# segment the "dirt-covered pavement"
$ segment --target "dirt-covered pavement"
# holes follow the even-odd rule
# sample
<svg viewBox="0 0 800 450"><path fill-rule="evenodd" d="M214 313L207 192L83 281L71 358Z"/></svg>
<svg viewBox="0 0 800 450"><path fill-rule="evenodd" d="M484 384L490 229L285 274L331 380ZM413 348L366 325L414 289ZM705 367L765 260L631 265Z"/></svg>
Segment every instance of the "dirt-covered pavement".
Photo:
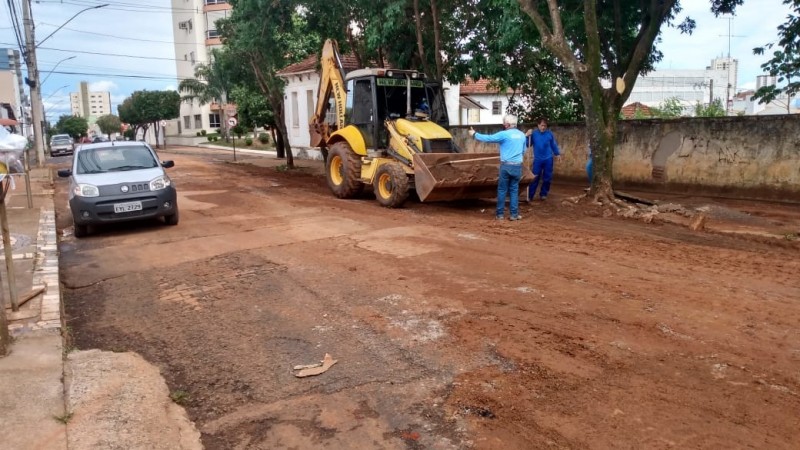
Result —
<svg viewBox="0 0 800 450"><path fill-rule="evenodd" d="M491 201L425 205L412 200L402 209L382 209L374 199L338 200L328 192L319 162L297 161L304 169L286 172L277 160L232 164L230 154L185 150L161 155L177 163L169 172L178 185L181 222L176 228L154 223L108 227L84 240L70 236L64 181L56 182L61 270L69 329L76 348L136 352L160 368L174 400L184 405L208 449L341 448L399 449L416 448L796 448L800 423L800 231L798 206L675 198L710 211L706 231L691 231L675 217L650 223L608 216L591 206L572 206L563 200L581 189L557 184L549 200L522 206L523 221L496 223ZM292 366L320 361L327 352L339 362L321 376L296 378Z"/></svg>

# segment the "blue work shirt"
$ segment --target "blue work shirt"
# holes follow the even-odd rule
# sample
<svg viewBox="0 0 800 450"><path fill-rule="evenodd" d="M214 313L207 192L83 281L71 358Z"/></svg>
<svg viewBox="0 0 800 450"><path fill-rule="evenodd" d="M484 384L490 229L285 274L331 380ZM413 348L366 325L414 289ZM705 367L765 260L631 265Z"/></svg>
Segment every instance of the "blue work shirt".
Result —
<svg viewBox="0 0 800 450"><path fill-rule="evenodd" d="M548 129L543 132L541 132L538 128L533 130L532 134L527 137L526 147L533 145L533 152L534 160L544 160L560 155L560 150L551 131Z"/></svg>
<svg viewBox="0 0 800 450"><path fill-rule="evenodd" d="M523 155L525 148L526 137L524 133L516 128L510 128L490 135L475 132L474 137L478 141L490 143L500 143L499 150L501 163L513 163L520 164L523 160Z"/></svg>

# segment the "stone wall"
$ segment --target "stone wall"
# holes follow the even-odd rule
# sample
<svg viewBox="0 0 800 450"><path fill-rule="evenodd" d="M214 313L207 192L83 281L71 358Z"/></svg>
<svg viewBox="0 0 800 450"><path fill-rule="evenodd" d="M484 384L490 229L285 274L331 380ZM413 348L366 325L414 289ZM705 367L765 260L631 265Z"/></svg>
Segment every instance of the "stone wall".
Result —
<svg viewBox="0 0 800 450"><path fill-rule="evenodd" d="M800 202L800 115L776 115L715 118L685 118L666 120L636 120L620 121L614 163L614 180L617 187L644 187L648 189L715 194L796 201ZM586 180L585 167L587 156L585 125L581 124L552 124L552 128L564 156L556 166L556 177L580 179ZM467 127L453 127L451 131L460 146L471 152L497 151L497 144L481 144L467 137ZM501 130L499 126L474 127L479 132L489 133ZM526 130L533 125L522 125L521 129Z"/></svg>

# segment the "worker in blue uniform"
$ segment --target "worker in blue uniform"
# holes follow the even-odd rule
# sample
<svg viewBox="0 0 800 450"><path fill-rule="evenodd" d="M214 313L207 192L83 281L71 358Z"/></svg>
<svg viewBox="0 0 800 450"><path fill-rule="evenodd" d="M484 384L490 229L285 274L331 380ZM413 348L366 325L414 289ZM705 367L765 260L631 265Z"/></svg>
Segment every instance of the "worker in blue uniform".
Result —
<svg viewBox="0 0 800 450"><path fill-rule="evenodd" d="M538 122L537 128L528 132L526 147L533 147L533 156L532 171L535 178L529 186L527 200L532 202L541 179L541 188L539 194L541 200L546 200L550 190L554 167L554 159L560 159L560 150L553 134L548 128L548 123L545 118L541 118Z"/></svg>

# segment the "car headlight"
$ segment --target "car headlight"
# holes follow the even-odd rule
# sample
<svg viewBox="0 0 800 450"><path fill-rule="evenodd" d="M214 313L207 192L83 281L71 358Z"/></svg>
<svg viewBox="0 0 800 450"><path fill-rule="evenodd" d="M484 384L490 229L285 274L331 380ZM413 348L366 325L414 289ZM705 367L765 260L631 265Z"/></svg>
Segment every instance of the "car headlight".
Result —
<svg viewBox="0 0 800 450"><path fill-rule="evenodd" d="M150 181L149 185L151 191L155 191L159 190L164 189L171 185L171 181L169 177L165 175L162 175Z"/></svg>
<svg viewBox="0 0 800 450"><path fill-rule="evenodd" d="M78 184L73 190L74 196L87 197L99 197L99 190L96 186L88 184Z"/></svg>

